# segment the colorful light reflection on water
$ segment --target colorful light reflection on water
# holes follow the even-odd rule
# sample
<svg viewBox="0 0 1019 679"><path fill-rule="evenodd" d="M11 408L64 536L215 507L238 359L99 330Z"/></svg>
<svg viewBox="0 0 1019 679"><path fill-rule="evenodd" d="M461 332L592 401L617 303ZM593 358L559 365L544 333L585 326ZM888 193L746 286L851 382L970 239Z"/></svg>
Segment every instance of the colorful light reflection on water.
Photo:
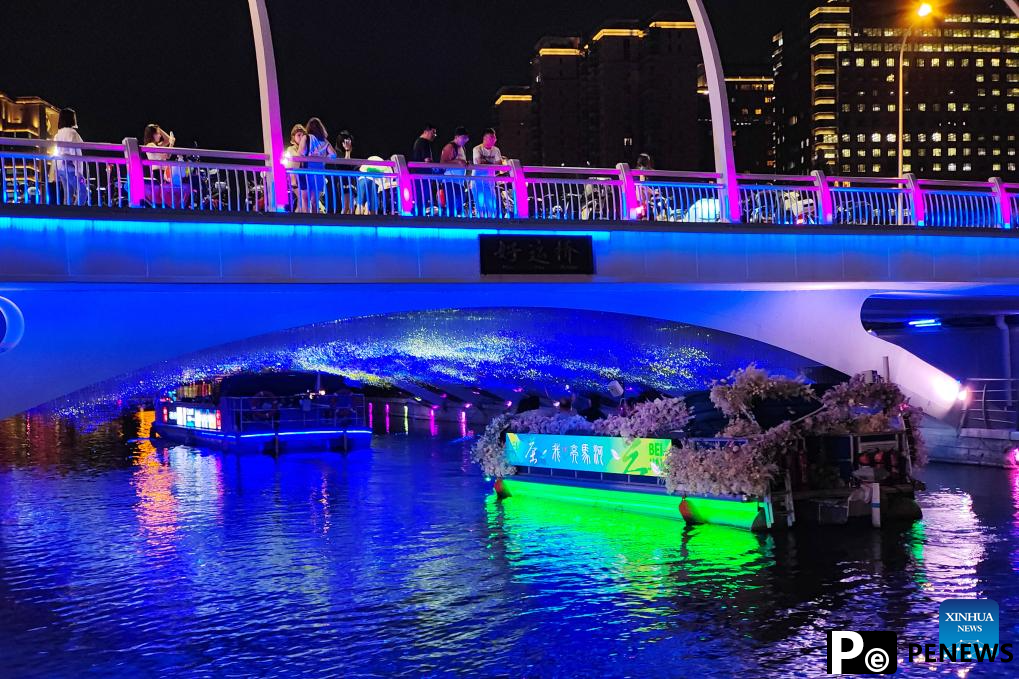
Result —
<svg viewBox="0 0 1019 679"><path fill-rule="evenodd" d="M66 423L33 414L0 422L0 656L5 677L285 676L289 677L478 675L551 677L816 676L824 673L825 629L896 629L912 640L935 641L937 604L945 598L987 596L1000 602L1003 640L1015 639L1019 630L1019 491L1016 471L952 467L928 469L923 522L901 527L761 536L721 527L685 527L676 522L542 501L495 502L458 443L459 424L410 419L410 433L377 438L374 453L242 456L183 448L157 449L146 442L124 443L147 432L148 417L119 420L82 434ZM905 676L993 676L1009 666L905 666Z"/></svg>

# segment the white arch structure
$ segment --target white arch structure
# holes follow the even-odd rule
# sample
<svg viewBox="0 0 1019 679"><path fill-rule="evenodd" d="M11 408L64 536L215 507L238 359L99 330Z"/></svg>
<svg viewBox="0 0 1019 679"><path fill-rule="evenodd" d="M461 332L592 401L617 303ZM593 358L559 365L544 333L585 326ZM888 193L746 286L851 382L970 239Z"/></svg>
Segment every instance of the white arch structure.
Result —
<svg viewBox="0 0 1019 679"><path fill-rule="evenodd" d="M703 0L687 0L696 26L703 58L712 120L712 130L716 171L725 187L725 199L731 221L739 221L738 188L735 181L735 163L726 85L717 44ZM283 163L284 144L276 66L270 26L265 0L248 0L256 52L261 109L264 152L269 160L273 181L273 198L277 209L281 209L289 203L288 190Z"/></svg>

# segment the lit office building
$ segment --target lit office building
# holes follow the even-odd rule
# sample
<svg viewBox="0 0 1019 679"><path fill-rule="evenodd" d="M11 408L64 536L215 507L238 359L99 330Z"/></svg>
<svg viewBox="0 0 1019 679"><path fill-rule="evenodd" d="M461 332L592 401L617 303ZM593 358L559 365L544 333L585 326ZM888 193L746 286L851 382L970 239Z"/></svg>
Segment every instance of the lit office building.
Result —
<svg viewBox="0 0 1019 679"><path fill-rule="evenodd" d="M777 169L781 172L805 172L817 168L831 174L862 176L893 176L898 172L899 94L899 53L904 47L902 170L926 177L963 178L1016 175L1019 90L1019 21L1004 3L987 0L960 0L940 3L927 17L917 15L917 3L880 0L803 0L790 2L782 32L775 36L773 60L777 126Z"/></svg>
<svg viewBox="0 0 1019 679"><path fill-rule="evenodd" d="M11 97L0 91L0 135L10 137L17 137L35 139L49 139L56 133L59 109L41 98L32 96L20 97Z"/></svg>

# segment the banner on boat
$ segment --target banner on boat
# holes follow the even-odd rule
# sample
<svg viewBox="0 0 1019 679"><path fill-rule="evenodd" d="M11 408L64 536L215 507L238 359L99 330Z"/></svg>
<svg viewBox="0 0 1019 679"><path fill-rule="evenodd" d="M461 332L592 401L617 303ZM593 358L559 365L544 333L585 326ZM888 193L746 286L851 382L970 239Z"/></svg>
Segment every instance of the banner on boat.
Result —
<svg viewBox="0 0 1019 679"><path fill-rule="evenodd" d="M512 465L544 468L661 477L665 458L671 445L671 439L636 438L628 443L624 438L599 436L515 433L506 433L506 449L507 461Z"/></svg>

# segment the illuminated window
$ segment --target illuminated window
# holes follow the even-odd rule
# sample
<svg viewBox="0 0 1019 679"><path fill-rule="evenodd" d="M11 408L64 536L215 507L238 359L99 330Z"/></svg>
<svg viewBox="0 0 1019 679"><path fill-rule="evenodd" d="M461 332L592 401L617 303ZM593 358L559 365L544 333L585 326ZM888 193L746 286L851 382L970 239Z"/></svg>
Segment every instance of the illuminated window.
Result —
<svg viewBox="0 0 1019 679"><path fill-rule="evenodd" d="M947 150L947 155L951 157L957 155L957 148L953 147L949 147Z"/></svg>
<svg viewBox="0 0 1019 679"><path fill-rule="evenodd" d="M871 155L874 157L881 157L881 149L879 148L874 148Z"/></svg>
<svg viewBox="0 0 1019 679"><path fill-rule="evenodd" d="M992 166L992 170L995 171L999 171L1002 169L1002 165L999 163L994 163Z"/></svg>
<svg viewBox="0 0 1019 679"><path fill-rule="evenodd" d="M873 164L872 167L872 171L875 173L880 173L881 171L881 165L879 164Z"/></svg>
<svg viewBox="0 0 1019 679"><path fill-rule="evenodd" d="M939 132L932 133L931 138L932 142L939 142L942 140L942 136L940 132Z"/></svg>
<svg viewBox="0 0 1019 679"><path fill-rule="evenodd" d="M964 163L963 166L963 171L968 172L972 171L972 164L970 163Z"/></svg>
<svg viewBox="0 0 1019 679"><path fill-rule="evenodd" d="M894 143L896 140L896 134L894 133L888 133L886 136L886 141L890 143Z"/></svg>
<svg viewBox="0 0 1019 679"><path fill-rule="evenodd" d="M957 104L954 102L949 102L947 105L947 110L951 112L953 112L957 111Z"/></svg>
<svg viewBox="0 0 1019 679"><path fill-rule="evenodd" d="M856 58L855 61L855 66L858 67L864 67L865 65L865 59L861 58Z"/></svg>
<svg viewBox="0 0 1019 679"><path fill-rule="evenodd" d="M972 139L972 134L968 132L964 132L962 136L962 140L965 141L971 141Z"/></svg>
<svg viewBox="0 0 1019 679"><path fill-rule="evenodd" d="M897 108L895 104L888 104L887 107L887 111L890 112L895 112Z"/></svg>
<svg viewBox="0 0 1019 679"><path fill-rule="evenodd" d="M843 148L840 153L842 157L850 157L851 153L850 149Z"/></svg>
<svg viewBox="0 0 1019 679"><path fill-rule="evenodd" d="M941 172L943 166L939 163L934 163L933 166L933 171L936 172Z"/></svg>
<svg viewBox="0 0 1019 679"><path fill-rule="evenodd" d="M866 137L864 134L860 133L856 135L856 139L857 143L862 143L866 142Z"/></svg>
<svg viewBox="0 0 1019 679"><path fill-rule="evenodd" d="M871 135L871 141L874 142L880 142L881 140L881 134L876 132Z"/></svg>
<svg viewBox="0 0 1019 679"><path fill-rule="evenodd" d="M920 111L926 111L927 107L926 103L918 103L916 108Z"/></svg>
<svg viewBox="0 0 1019 679"><path fill-rule="evenodd" d="M953 172L957 171L957 167L956 163L949 163L948 166L948 170L949 172Z"/></svg>
<svg viewBox="0 0 1019 679"><path fill-rule="evenodd" d="M927 137L926 133L919 133L917 136L919 142L924 143L927 141Z"/></svg>
<svg viewBox="0 0 1019 679"><path fill-rule="evenodd" d="M932 155L935 157L940 157L942 154L942 150L940 147L936 147L932 149Z"/></svg>
<svg viewBox="0 0 1019 679"><path fill-rule="evenodd" d="M906 147L903 151L903 157L911 157L911 150L907 148Z"/></svg>
<svg viewBox="0 0 1019 679"><path fill-rule="evenodd" d="M911 164L907 163L903 163L903 171L906 172L911 172L912 168Z"/></svg>
<svg viewBox="0 0 1019 679"><path fill-rule="evenodd" d="M982 73L978 73L975 78L977 83L978 82L985 82L985 74Z"/></svg>

